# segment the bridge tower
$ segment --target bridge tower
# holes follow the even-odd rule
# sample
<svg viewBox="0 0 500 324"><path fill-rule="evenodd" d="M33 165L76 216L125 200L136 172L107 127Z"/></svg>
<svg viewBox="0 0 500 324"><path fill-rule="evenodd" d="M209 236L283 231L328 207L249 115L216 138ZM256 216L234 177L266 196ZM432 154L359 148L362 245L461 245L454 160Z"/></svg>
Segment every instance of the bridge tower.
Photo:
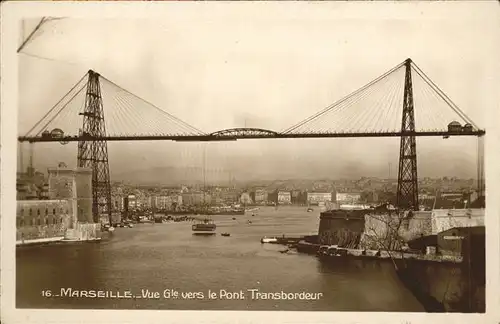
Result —
<svg viewBox="0 0 500 324"><path fill-rule="evenodd" d="M102 137L106 136L106 131L102 99L100 85L99 74L89 69L86 92L84 112L79 115L83 116L83 127L79 130L80 136L84 138L78 142L78 147L77 162L79 167L84 167L92 169L92 198L93 196L92 208L93 218L94 222L100 222L100 214L107 214L111 224L112 222L111 191L108 160L107 141L94 138L98 137Z"/></svg>
<svg viewBox="0 0 500 324"><path fill-rule="evenodd" d="M412 62L410 58L404 62L405 70L405 81L402 120L401 127L402 136L400 142L399 170L398 177L397 200L397 207L402 211L419 210L418 194L417 159L416 148L415 123L412 82L411 69Z"/></svg>

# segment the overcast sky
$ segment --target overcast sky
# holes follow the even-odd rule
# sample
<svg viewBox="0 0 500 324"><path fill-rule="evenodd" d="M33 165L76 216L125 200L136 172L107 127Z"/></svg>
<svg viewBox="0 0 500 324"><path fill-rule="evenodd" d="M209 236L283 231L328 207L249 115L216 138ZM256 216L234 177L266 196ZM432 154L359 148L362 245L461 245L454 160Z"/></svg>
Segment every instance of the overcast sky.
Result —
<svg viewBox="0 0 500 324"><path fill-rule="evenodd" d="M360 87L409 57L475 122L483 128L486 121L485 108L495 106L496 85L490 81L494 73L491 67L498 58L498 27L486 4L467 9L459 4L438 7L430 3L395 5L355 4L306 5L308 10L292 10L276 4L261 4L258 13L247 6L229 5L214 11L208 5L184 14L165 12L163 19L65 19L46 23L19 56L19 133L25 132L52 107L87 70L94 69L104 76L201 130L208 132L235 127L258 127L279 131L313 114ZM238 177L238 172L266 176L293 177L306 169L319 177L364 176L387 176L390 162L395 177L399 146L399 139L344 139L312 140L287 140L239 141L235 143L191 144L164 142L144 143L109 143L111 174L152 167L201 165L203 149L206 145L207 168L231 169ZM420 176L476 176L476 138L418 139L419 169ZM76 145L43 144L35 150L35 165L42 168L62 160L74 165L76 158ZM380 18L365 18L364 12L375 8L381 11ZM24 22L24 35L28 34L37 22ZM437 157L443 163L435 164Z"/></svg>

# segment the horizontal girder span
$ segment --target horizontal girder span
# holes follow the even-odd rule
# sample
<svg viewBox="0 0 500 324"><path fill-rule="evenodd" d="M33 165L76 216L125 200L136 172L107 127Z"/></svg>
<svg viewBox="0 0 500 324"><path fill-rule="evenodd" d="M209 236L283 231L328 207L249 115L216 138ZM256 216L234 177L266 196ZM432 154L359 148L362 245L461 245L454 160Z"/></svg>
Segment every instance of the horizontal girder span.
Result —
<svg viewBox="0 0 500 324"><path fill-rule="evenodd" d="M467 132L433 131L405 132L357 133L315 133L293 134L282 133L268 134L264 133L258 134L259 133L252 134L244 133L233 135L227 135L221 136L214 133L207 135L177 135L155 136L107 136L103 137L77 136L73 136L53 137L49 136L31 137L18 137L18 142L58 142L65 143L69 142L88 141L102 140L111 141L151 141L160 140L204 142L205 141L230 141L248 139L267 139L308 138L350 138L363 137L367 138L412 136L423 137L440 137L463 136L483 136L486 132L483 130L474 130Z"/></svg>

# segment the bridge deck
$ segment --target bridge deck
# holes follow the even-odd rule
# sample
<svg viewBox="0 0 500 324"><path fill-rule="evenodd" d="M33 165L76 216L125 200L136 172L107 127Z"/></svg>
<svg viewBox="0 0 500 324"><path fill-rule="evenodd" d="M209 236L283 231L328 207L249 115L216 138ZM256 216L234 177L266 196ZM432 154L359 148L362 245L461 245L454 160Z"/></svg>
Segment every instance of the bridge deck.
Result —
<svg viewBox="0 0 500 324"><path fill-rule="evenodd" d="M23 142L66 142L89 141L101 140L110 141L151 141L160 140L183 141L233 141L247 139L276 139L299 138L344 138L367 137L377 138L378 137L396 137L407 136L430 137L468 136L481 136L485 135L485 130L473 130L475 131L463 132L435 131L409 132L405 132L355 133L314 133L292 134L281 133L269 134L229 134L227 135L214 133L205 135L148 135L126 136L108 136L102 137L80 136L66 136L60 137L56 136L18 137L18 141Z"/></svg>

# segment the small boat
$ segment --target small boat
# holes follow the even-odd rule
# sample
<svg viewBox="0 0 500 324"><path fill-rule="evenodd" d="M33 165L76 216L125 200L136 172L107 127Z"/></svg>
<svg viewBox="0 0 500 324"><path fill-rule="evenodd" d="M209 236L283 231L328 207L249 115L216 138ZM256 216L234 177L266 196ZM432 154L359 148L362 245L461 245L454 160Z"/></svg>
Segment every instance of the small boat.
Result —
<svg viewBox="0 0 500 324"><path fill-rule="evenodd" d="M235 216L234 218L233 216L232 220L236 220Z"/></svg>
<svg viewBox="0 0 500 324"><path fill-rule="evenodd" d="M261 239L261 243L276 243L278 241L277 238L273 237L272 238L264 237L262 238Z"/></svg>
<svg viewBox="0 0 500 324"><path fill-rule="evenodd" d="M253 223L249 220L246 222L249 224Z"/></svg>
<svg viewBox="0 0 500 324"><path fill-rule="evenodd" d="M130 223L127 225L129 228L133 228L134 227L132 223Z"/></svg>
<svg viewBox="0 0 500 324"><path fill-rule="evenodd" d="M290 250L288 249L284 250L278 251L283 254L288 252Z"/></svg>
<svg viewBox="0 0 500 324"><path fill-rule="evenodd" d="M311 212L314 211L313 208L309 208L308 207L307 212Z"/></svg>
<svg viewBox="0 0 500 324"><path fill-rule="evenodd" d="M221 236L229 237L230 235L230 233L221 233Z"/></svg>

